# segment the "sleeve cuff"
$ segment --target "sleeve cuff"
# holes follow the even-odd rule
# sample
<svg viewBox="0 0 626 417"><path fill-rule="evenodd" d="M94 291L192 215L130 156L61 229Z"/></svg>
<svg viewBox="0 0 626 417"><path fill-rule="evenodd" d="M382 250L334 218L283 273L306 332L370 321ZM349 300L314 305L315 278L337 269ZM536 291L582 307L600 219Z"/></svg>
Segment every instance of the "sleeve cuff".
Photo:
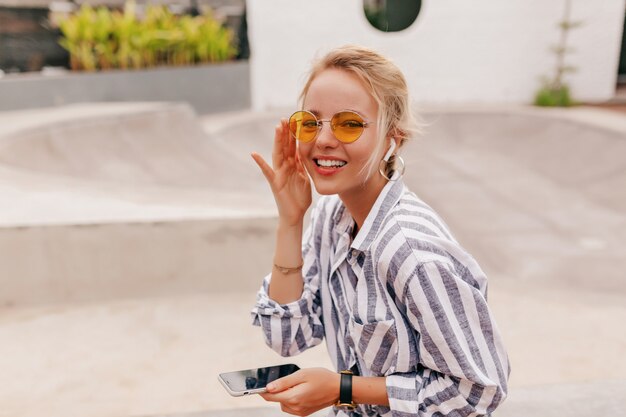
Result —
<svg viewBox="0 0 626 417"><path fill-rule="evenodd" d="M271 274L265 277L262 287L257 294L257 299L256 304L252 311L253 319L253 324L258 325L259 321L258 316L272 316L282 318L302 318L311 310L312 304L312 295L309 286L305 283L301 297L297 300L286 304L280 304L270 298L268 294L269 282Z"/></svg>
<svg viewBox="0 0 626 417"><path fill-rule="evenodd" d="M418 411L418 395L417 380L418 378L416 373L398 373L386 376L386 385L389 402L389 408L393 411L399 412L399 414L404 413L412 415L417 415Z"/></svg>

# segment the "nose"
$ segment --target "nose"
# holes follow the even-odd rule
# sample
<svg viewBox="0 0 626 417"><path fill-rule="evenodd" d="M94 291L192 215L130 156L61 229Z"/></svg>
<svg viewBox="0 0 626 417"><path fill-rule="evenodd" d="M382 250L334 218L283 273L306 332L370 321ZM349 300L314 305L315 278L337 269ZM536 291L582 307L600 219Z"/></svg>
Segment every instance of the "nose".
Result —
<svg viewBox="0 0 626 417"><path fill-rule="evenodd" d="M326 148L334 148L338 146L339 142L335 136L330 126L330 123L327 122L323 123L321 128L316 139L316 146L323 149Z"/></svg>

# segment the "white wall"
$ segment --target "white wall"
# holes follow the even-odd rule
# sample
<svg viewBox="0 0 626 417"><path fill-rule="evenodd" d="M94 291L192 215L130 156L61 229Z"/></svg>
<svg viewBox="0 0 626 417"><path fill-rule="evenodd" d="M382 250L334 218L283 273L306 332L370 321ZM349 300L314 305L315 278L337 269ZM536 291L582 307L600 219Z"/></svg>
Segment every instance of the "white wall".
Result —
<svg viewBox="0 0 626 417"><path fill-rule="evenodd" d="M548 47L557 43L560 35L556 23L562 18L564 0L423 0L421 13L411 27L401 32L383 33L373 28L365 18L361 0L247 0L249 33L251 51L252 105L257 110L280 107L293 107L313 57L332 47L348 43L357 43L376 48L394 60L406 74L415 101L422 103L530 103L543 75L551 73L555 59ZM571 31L569 45L575 48L575 52L567 57L567 62L577 67L578 72L567 76L575 99L587 101L604 101L614 96L626 0L573 0L572 19L584 21L584 26Z"/></svg>

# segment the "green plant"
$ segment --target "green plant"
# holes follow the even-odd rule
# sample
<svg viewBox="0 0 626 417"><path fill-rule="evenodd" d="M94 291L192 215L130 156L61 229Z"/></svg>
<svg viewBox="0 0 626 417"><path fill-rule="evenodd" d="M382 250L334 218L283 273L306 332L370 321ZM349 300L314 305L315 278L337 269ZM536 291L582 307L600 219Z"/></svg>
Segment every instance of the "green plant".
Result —
<svg viewBox="0 0 626 417"><path fill-rule="evenodd" d="M547 107L568 107L574 104L570 94L569 87L563 84L560 88L548 87L541 88L536 94L535 99L535 105Z"/></svg>
<svg viewBox="0 0 626 417"><path fill-rule="evenodd" d="M576 68L565 63L565 58L566 54L573 52L573 49L567 46L568 37L570 30L582 26L582 21L572 21L570 17L571 7L571 0L565 0L564 15L562 21L557 24L560 29L560 40L558 44L552 47L552 51L555 55L555 63L554 72L551 77L544 77L540 88L535 95L535 105L540 106L552 106L567 107L573 105L574 101L571 96L569 87L564 80L565 73L575 72Z"/></svg>
<svg viewBox="0 0 626 417"><path fill-rule="evenodd" d="M137 17L135 2L130 0L125 3L123 12L110 10L104 7L95 9L85 4L75 13L60 22L60 28L63 35L59 42L70 54L70 61L73 69L91 71L114 68L143 68L164 65L189 65L200 63L225 61L233 58L237 52L232 31L224 27L209 12L197 17L175 15L164 6L147 5L143 20Z"/></svg>
<svg viewBox="0 0 626 417"><path fill-rule="evenodd" d="M61 46L68 50L70 54L70 62L73 69L95 70L97 65L93 51L94 45L94 24L96 13L89 5L84 5L79 12L71 17L60 22L60 29L64 36L60 41Z"/></svg>

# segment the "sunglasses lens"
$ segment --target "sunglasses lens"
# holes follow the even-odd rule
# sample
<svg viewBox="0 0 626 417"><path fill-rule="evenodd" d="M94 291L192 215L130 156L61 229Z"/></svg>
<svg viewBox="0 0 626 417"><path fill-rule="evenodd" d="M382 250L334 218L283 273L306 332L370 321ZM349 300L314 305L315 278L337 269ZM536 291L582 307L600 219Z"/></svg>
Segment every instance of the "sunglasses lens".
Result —
<svg viewBox="0 0 626 417"><path fill-rule="evenodd" d="M349 143L356 141L361 135L365 127L365 123L362 117L356 113L347 111L341 112L334 115L331 121L331 126L336 138L342 142Z"/></svg>
<svg viewBox="0 0 626 417"><path fill-rule="evenodd" d="M302 142L309 142L316 138L318 131L318 122L313 114L305 111L297 111L289 118L289 128L292 136L296 139Z"/></svg>

